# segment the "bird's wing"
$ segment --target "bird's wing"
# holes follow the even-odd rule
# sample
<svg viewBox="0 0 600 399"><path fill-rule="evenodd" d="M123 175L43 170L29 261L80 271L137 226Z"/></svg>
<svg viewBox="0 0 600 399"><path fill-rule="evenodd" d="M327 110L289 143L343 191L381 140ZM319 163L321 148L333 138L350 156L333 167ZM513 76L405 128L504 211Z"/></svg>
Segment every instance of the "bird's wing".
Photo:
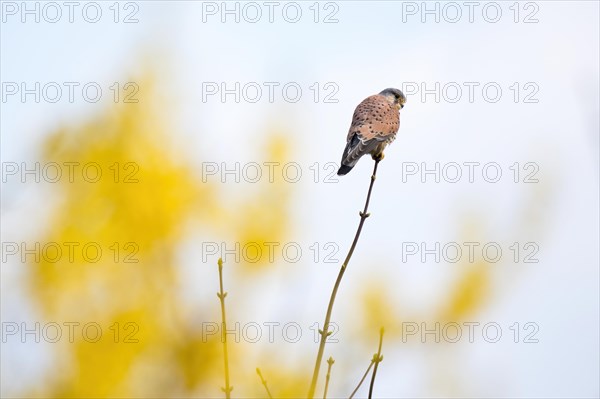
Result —
<svg viewBox="0 0 600 399"><path fill-rule="evenodd" d="M353 166L362 155L370 153L382 142L393 140L399 127L399 113L381 96L375 95L369 97L359 104L354 113L347 139L347 145L344 151L341 164Z"/></svg>
<svg viewBox="0 0 600 399"><path fill-rule="evenodd" d="M365 154L371 153L381 142L380 140L376 139L371 139L365 140L361 137L359 133L355 133L348 142L343 153L341 164L349 166L354 166L359 159Z"/></svg>

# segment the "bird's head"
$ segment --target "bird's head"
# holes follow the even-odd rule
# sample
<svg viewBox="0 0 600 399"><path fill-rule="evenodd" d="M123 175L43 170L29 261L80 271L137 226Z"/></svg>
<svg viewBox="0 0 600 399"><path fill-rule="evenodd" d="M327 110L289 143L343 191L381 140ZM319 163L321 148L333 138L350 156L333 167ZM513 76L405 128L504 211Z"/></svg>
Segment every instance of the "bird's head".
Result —
<svg viewBox="0 0 600 399"><path fill-rule="evenodd" d="M394 88L387 88L378 94L383 96L393 105L398 109L402 109L406 102L406 98L402 91Z"/></svg>

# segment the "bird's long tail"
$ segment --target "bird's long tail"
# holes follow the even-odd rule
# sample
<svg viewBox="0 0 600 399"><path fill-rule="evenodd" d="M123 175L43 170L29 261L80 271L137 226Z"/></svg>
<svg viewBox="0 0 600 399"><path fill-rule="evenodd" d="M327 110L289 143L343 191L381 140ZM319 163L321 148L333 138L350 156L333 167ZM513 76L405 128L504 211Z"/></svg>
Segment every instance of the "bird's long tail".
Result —
<svg viewBox="0 0 600 399"><path fill-rule="evenodd" d="M337 173L337 175L346 175L347 173L351 171L354 166L350 166L344 165L342 164Z"/></svg>

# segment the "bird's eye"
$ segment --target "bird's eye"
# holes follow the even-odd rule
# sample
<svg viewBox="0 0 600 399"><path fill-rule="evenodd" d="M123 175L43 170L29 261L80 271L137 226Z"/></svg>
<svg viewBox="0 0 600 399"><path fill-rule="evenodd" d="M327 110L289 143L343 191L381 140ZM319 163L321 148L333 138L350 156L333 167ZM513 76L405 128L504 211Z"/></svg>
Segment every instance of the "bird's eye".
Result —
<svg viewBox="0 0 600 399"><path fill-rule="evenodd" d="M402 110L404 108L404 104L402 104L400 106Z"/></svg>

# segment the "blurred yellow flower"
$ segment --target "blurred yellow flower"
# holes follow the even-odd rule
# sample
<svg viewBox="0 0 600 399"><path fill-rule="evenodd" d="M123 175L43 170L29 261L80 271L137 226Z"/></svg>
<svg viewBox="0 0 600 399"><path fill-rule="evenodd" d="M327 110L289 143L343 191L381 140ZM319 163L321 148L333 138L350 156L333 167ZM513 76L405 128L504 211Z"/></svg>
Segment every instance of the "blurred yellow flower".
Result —
<svg viewBox="0 0 600 399"><path fill-rule="evenodd" d="M31 294L47 321L73 326L73 340L58 349L59 363L46 387L32 387L30 394L54 397L108 397L216 395L222 385L222 349L218 335L207 337L193 323L184 320L177 292L176 246L184 235L186 224L193 218L208 230L223 226L242 243L280 240L289 230L288 199L291 188L278 178L273 184L264 185L250 198L240 196L238 208L231 210L224 209L218 202L219 185L197 181L192 170L181 157L175 159L166 149L170 144L153 89L153 78L148 77L139 85L145 101L116 105L97 118L76 127L67 126L52 134L44 146L45 161L71 166L74 172L72 178L60 180L55 187L60 201L50 220L43 242L56 244L41 246L38 250L39 261L33 262L29 279ZM275 135L267 149L269 160L284 163L289 146L283 136ZM213 310L197 315L200 321L218 321L218 303L215 299ZM232 350L232 359L242 355L247 348L240 344ZM199 290L216 291L216 284L203 285L198 281ZM57 249L64 252L57 263L51 255Z"/></svg>

